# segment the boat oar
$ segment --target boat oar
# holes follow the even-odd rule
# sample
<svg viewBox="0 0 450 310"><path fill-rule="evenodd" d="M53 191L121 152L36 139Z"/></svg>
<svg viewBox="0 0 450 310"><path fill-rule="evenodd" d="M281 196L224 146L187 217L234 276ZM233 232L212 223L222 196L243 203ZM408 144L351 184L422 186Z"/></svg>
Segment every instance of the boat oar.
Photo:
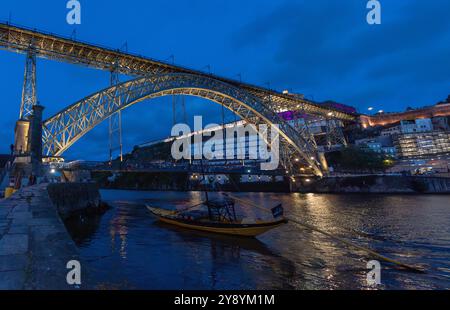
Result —
<svg viewBox="0 0 450 310"><path fill-rule="evenodd" d="M399 266L413 271L422 273L426 272L422 268L414 266L409 265L396 260L390 258L376 252L368 248L357 245L342 238L333 235L329 233L315 227L311 225L297 220L289 217L285 217L290 221L293 222L310 230L318 232L332 239L340 242L350 247L352 247L365 252L379 259ZM224 194L224 195L255 208L262 210L266 212L271 213L271 211L264 208L256 205L253 203L243 199L233 196L229 194Z"/></svg>

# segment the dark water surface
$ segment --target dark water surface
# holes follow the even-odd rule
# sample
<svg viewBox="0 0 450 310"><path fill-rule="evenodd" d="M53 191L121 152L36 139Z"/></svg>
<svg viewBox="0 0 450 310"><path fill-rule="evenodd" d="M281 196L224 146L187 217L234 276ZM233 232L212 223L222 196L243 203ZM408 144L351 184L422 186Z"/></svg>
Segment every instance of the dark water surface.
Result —
<svg viewBox="0 0 450 310"><path fill-rule="evenodd" d="M114 207L102 216L81 222L73 221L67 224L78 245L83 259L89 264L92 280L97 288L140 289L368 289L366 279L366 263L373 258L360 251L350 250L322 235L306 230L294 223L290 223L254 239L237 238L192 231L165 225L156 221L145 208L145 203L160 207L172 208L176 206L193 205L201 200L201 193L116 191L102 191L102 198ZM262 206L271 207L279 201L283 203L287 215L313 225L337 236L344 237L360 245L368 247L385 255L410 264L420 265L428 269L425 275L395 269L382 262L381 289L450 289L450 196L349 195L242 193L238 195ZM356 235L354 231L366 233Z"/></svg>

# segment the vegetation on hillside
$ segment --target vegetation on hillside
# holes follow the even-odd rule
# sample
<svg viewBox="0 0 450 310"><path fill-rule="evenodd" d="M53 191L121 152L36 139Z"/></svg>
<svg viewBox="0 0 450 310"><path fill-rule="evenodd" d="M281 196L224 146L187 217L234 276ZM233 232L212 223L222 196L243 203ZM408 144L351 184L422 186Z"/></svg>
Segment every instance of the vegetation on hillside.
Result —
<svg viewBox="0 0 450 310"><path fill-rule="evenodd" d="M335 171L356 172L354 173L363 172L377 172L384 171L394 164L393 160L389 159L385 155L377 153L367 149L363 149L352 146L341 150L327 154L327 159L329 166L334 168Z"/></svg>

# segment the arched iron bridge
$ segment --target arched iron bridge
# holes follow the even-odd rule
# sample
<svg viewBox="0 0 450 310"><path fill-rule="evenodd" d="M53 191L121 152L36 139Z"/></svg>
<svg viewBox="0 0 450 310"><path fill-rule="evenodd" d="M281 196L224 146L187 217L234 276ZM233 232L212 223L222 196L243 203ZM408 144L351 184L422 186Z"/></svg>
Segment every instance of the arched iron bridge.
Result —
<svg viewBox="0 0 450 310"><path fill-rule="evenodd" d="M182 73L172 73L155 75L136 79L103 90L87 97L66 108L50 118L43 123L43 145L44 155L51 156L59 156L89 131L118 111L129 107L144 100L170 95L187 95L199 97L218 103L235 113L248 123L256 125L263 124L270 126L275 123L280 139L280 158L283 165L286 169L292 169L293 158L299 158L310 167L314 174L319 176L323 175L318 159L318 155L312 137L306 132L300 132L292 127L280 117L268 105L270 99L265 100L256 97L242 89L213 78L201 75Z"/></svg>
<svg viewBox="0 0 450 310"><path fill-rule="evenodd" d="M85 134L101 122L121 110L143 100L169 95L189 95L201 97L223 105L251 124L279 124L280 146L280 158L287 169L292 170L292 158L301 159L317 176L323 174L318 158L317 145L307 129L293 128L279 117L277 112L290 111L298 111L327 118L331 114L334 119L345 121L354 121L357 115L326 107L302 98L234 80L148 58L79 41L7 23L0 23L0 49L4 49L17 53L26 53L27 57L20 118L27 119L32 113L32 107L37 104L36 93L36 57L43 58L96 68L109 71L113 74L123 74L138 78L98 92L75 103L44 122L43 129L43 139L44 155L51 156L60 155Z"/></svg>

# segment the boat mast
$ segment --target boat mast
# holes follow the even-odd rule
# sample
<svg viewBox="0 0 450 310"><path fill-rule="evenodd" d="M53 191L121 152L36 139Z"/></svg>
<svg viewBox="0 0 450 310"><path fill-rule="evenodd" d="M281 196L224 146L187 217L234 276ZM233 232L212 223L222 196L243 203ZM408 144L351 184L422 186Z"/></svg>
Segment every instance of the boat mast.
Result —
<svg viewBox="0 0 450 310"><path fill-rule="evenodd" d="M203 163L203 159L201 159L201 169L204 183L205 187L204 186L204 191L206 202L207 203L209 202L209 198L208 193L206 187L206 179Z"/></svg>
<svg viewBox="0 0 450 310"><path fill-rule="evenodd" d="M212 214L209 202L209 198L207 189L206 188L206 178L203 163L203 159L201 159L201 169L203 177L204 184L204 188L205 200L206 200L205 205L207 206L209 219L211 220L212 218Z"/></svg>

